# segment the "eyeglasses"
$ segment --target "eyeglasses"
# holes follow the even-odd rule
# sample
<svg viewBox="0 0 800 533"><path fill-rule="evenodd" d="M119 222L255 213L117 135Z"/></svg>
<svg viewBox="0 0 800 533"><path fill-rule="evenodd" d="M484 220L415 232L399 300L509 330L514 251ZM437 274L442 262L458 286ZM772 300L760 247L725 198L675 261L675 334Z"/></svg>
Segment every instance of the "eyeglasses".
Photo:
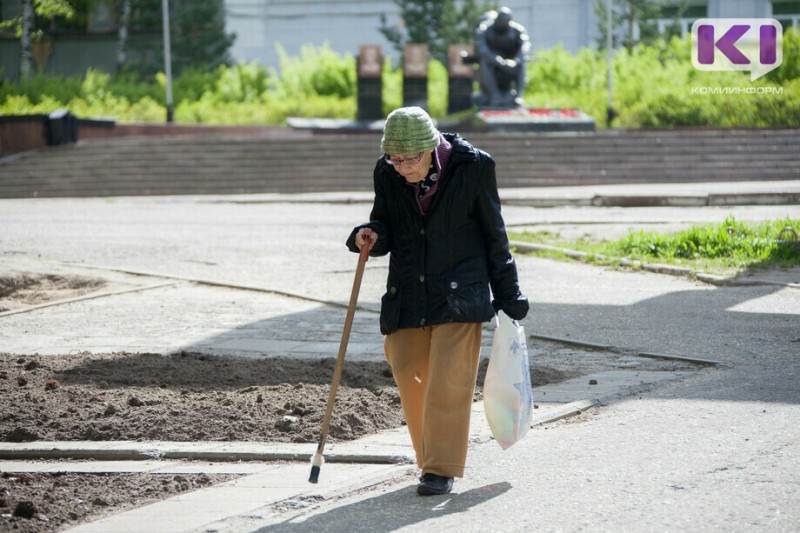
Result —
<svg viewBox="0 0 800 533"><path fill-rule="evenodd" d="M399 167L403 165L407 165L411 166L420 162L425 152L420 152L417 156L401 159L395 156L391 156L390 154L385 154L384 158L386 162L396 167Z"/></svg>

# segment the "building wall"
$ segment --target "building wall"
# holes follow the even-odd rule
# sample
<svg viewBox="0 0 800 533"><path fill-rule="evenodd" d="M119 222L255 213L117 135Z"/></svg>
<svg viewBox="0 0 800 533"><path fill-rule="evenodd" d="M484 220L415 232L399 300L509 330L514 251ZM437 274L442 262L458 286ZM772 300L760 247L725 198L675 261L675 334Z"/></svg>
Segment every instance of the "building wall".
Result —
<svg viewBox="0 0 800 533"><path fill-rule="evenodd" d="M392 0L225 0L227 31L238 34L231 55L237 60L256 61L275 67L279 66L276 43L280 43L290 56L298 55L301 45L308 43L319 45L326 42L339 53L357 54L360 44L379 44L385 55L398 59L398 54L379 31L380 15L385 13L390 25L399 21L399 10ZM533 51L560 45L571 52L596 44L598 35L598 21L593 8L593 0L507 0L501 3L511 8L515 19L529 30ZM691 5L707 5L707 16L731 18L742 17L767 17L771 15L772 0L690 0Z"/></svg>
<svg viewBox="0 0 800 533"><path fill-rule="evenodd" d="M90 68L111 72L116 71L116 52L117 42L115 36L103 35L101 36L60 36L50 39L50 52L46 57L41 65L35 62L32 66L34 72L40 69L46 73L66 76L83 75ZM3 79L18 79L20 64L20 46L18 41L9 39L0 40L0 67Z"/></svg>
<svg viewBox="0 0 800 533"><path fill-rule="evenodd" d="M0 40L0 79L16 79L19 73L20 57L20 47L18 41L8 40Z"/></svg>
<svg viewBox="0 0 800 533"><path fill-rule="evenodd" d="M298 55L303 44L310 43L320 45L327 42L336 52L356 55L361 44L379 44L386 56L399 60L398 54L379 31L380 15L385 13L390 24L399 23L399 9L393 0L225 0L226 31L238 35L230 52L235 61L256 62L278 68L278 42L290 56ZM598 22L593 9L593 0L507 0L501 3L511 8L517 21L524 25L530 33L533 51L560 45L573 53L583 47L596 45ZM114 72L116 43L112 35L89 35L82 37L59 37L45 68L47 72L81 75L90 66ZM707 5L708 17L766 17L772 14L772 0L690 0L691 4ZM0 44L0 66L3 78L17 78L19 69L19 45L14 39L1 39ZM0 0L4 15L11 15L19 0Z"/></svg>
<svg viewBox="0 0 800 533"><path fill-rule="evenodd" d="M766 17L770 15L771 11L771 0L708 0L708 16L715 18L747 18Z"/></svg>
<svg viewBox="0 0 800 533"><path fill-rule="evenodd" d="M399 9L393 1L337 0L264 1L254 0L225 0L226 31L236 33L237 38L232 49L232 56L238 60L257 61L270 66L278 66L277 42L281 45L290 56L297 55L302 45L308 43L320 45L326 42L337 52L356 55L360 44L379 44L385 55L399 60L398 54L380 32L380 15L385 13L389 24L399 23ZM512 8L515 20L525 26L531 37L533 49L547 48L560 44L571 51L594 44L596 32L591 0L508 0L502 4Z"/></svg>
<svg viewBox="0 0 800 533"><path fill-rule="evenodd" d="M519 21L529 30L533 50L549 48L559 45L574 53L581 48L593 45L597 36L596 21L591 0L534 0L529 2L517 2L530 7L526 10L517 8L514 12L519 14Z"/></svg>
<svg viewBox="0 0 800 533"><path fill-rule="evenodd" d="M342 1L328 0L301 0L297 1L275 0L270 1L248 0L225 0L226 31L238 35L231 51L234 59L248 62L255 61L274 67L278 66L278 43L291 56L298 55L302 45L309 43L319 45L327 42L339 53L357 54L359 45L366 44L380 44L387 55L390 51L390 45L378 31L381 13L386 13L390 23L397 20L397 7L393 2L361 0Z"/></svg>

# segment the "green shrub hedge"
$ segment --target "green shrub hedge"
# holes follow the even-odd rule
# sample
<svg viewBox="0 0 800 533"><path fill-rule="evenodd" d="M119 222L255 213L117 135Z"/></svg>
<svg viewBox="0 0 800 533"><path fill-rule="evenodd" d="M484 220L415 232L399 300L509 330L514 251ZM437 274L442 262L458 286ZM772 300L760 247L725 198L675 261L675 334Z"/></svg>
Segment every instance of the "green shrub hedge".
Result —
<svg viewBox="0 0 800 533"><path fill-rule="evenodd" d="M701 72L692 67L690 42L679 39L615 52L613 65L614 81L614 106L619 114L615 126L632 127L718 126L724 127L800 126L800 35L790 30L784 36L784 65L753 83L745 72ZM279 69L266 68L254 63L219 67L209 71L187 70L173 81L175 120L184 123L229 124L283 124L287 117L355 118L356 114L356 65L353 56L337 54L327 44L303 46L298 57L291 57L279 49ZM90 69L83 78L35 75L26 83L5 83L0 86L0 114L46 113L63 107L82 117L113 117L122 122L162 122L165 116L165 75L159 74L152 80L139 80L127 73L113 76ZM574 54L555 48L538 52L529 63L525 101L533 107L575 107L595 117L599 126L603 126L607 103L606 53L586 48ZM429 61L429 109L434 117L444 117L447 109L447 71L439 61ZM402 71L387 58L383 72L383 108L386 113L402 104Z"/></svg>
<svg viewBox="0 0 800 533"><path fill-rule="evenodd" d="M615 126L631 127L715 126L730 127L800 126L800 34L790 30L784 35L784 64L761 79L751 82L748 73L732 72L702 72L692 66L690 41L674 38L670 41L615 52L613 66L613 103L618 116ZM532 106L577 107L603 123L607 106L607 64L604 52L585 49L573 55L558 47L538 53L529 66L526 102Z"/></svg>

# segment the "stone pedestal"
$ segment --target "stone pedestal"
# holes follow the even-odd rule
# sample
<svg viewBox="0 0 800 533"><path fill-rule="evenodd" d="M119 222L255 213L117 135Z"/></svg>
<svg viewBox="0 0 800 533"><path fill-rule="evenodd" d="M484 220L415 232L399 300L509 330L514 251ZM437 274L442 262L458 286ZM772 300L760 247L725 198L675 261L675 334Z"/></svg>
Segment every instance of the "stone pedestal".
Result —
<svg viewBox="0 0 800 533"><path fill-rule="evenodd" d="M382 57L380 47L376 45L362 45L359 50L357 76L357 116L359 120L377 120L383 118L382 101Z"/></svg>
<svg viewBox="0 0 800 533"><path fill-rule="evenodd" d="M408 44L404 47L403 62L403 105L407 107L410 106L418 106L428 111L428 46L424 44Z"/></svg>
<svg viewBox="0 0 800 533"><path fill-rule="evenodd" d="M515 132L554 132L563 131L590 132L595 130L595 123L594 118L574 108L563 108L559 109L519 107L510 109L481 109L475 114L473 122L474 126L480 129L490 131Z"/></svg>

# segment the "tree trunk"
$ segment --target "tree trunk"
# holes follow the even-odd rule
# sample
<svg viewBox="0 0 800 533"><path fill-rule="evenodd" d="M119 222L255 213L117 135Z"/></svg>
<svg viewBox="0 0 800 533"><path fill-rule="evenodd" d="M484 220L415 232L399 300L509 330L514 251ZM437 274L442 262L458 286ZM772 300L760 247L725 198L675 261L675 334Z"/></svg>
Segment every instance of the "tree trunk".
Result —
<svg viewBox="0 0 800 533"><path fill-rule="evenodd" d="M129 29L131 14L131 0L123 0L118 35L117 69L119 73L124 67L127 61L127 53Z"/></svg>
<svg viewBox="0 0 800 533"><path fill-rule="evenodd" d="M634 5L629 5L628 28L628 38L627 47L630 52L633 49L635 44L634 39L634 27L637 20L637 16L636 9Z"/></svg>
<svg viewBox="0 0 800 533"><path fill-rule="evenodd" d="M22 27L20 43L21 54L20 69L20 79L24 81L30 77L33 54L32 56L31 38L34 22L34 15L33 0L24 0L22 4Z"/></svg>

